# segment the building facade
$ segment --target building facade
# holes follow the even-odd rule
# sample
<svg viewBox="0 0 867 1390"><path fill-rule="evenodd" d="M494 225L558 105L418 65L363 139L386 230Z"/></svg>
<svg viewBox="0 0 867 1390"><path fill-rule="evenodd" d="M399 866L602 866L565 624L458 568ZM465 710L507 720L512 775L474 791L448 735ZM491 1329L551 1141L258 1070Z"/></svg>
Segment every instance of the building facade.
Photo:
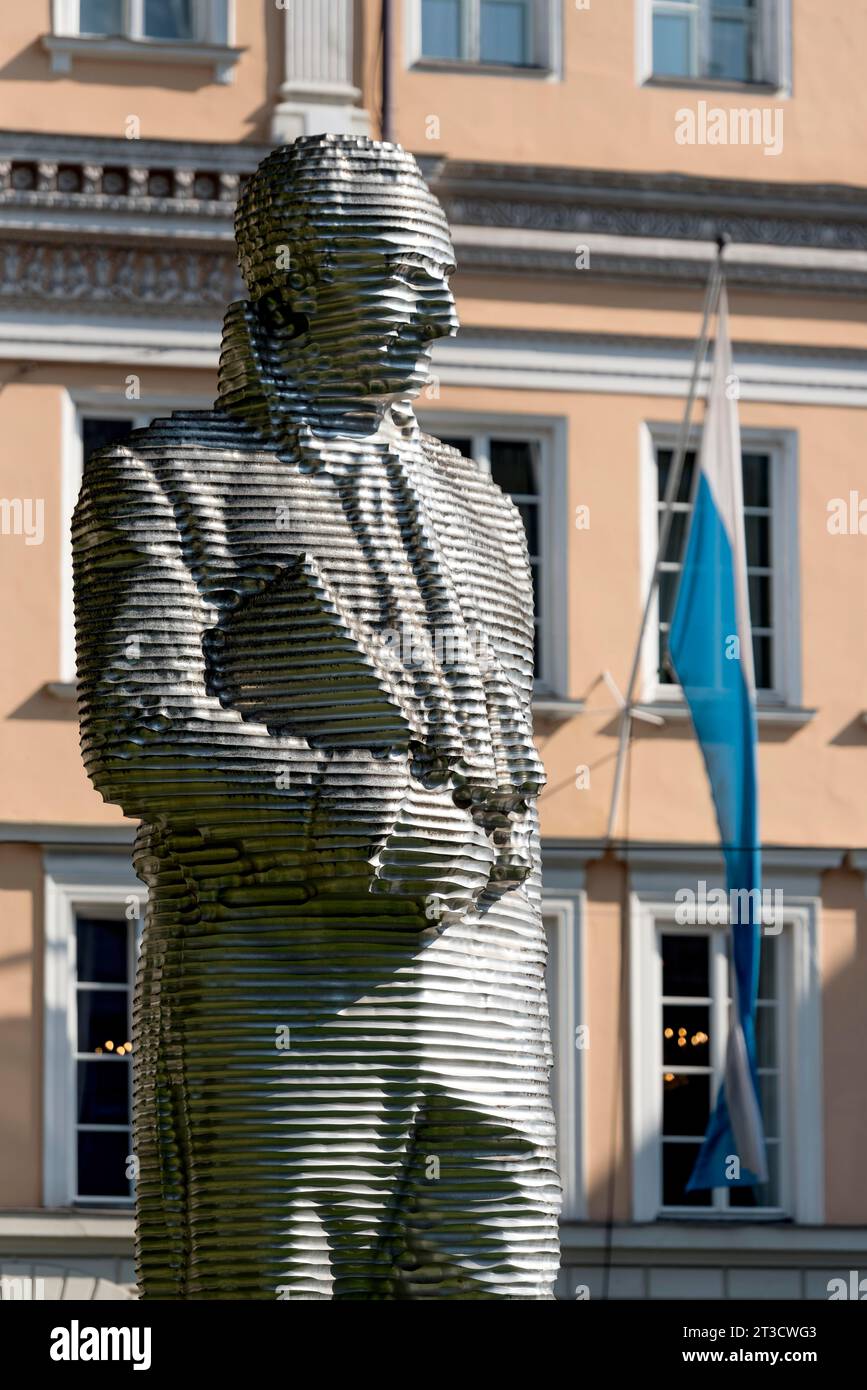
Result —
<svg viewBox="0 0 867 1390"><path fill-rule="evenodd" d="M0 1275L43 1278L46 1296L122 1296L132 1279L129 1005L143 892L129 865L133 827L94 793L80 763L76 723L69 521L86 453L171 410L212 404L224 304L239 295L231 222L240 183L272 145L321 130L378 135L384 123L419 159L454 228L461 334L436 346L434 379L417 404L424 424L459 445L512 494L525 519L537 593L537 733L549 780L541 801L556 1103L564 1194L562 1297L827 1297L827 1280L867 1266L867 1197L858 1159L867 1142L867 1090L860 1061L867 1045L867 642L867 171L862 150L867 97L859 72L867 15L839 0L392 0L385 85L380 0L33 0L0 20L0 575L3 631L0 824ZM760 1066L771 1171L765 1189L686 1195L685 1182L721 1075L729 995L725 928L711 919L684 923L678 905L723 883L709 788L682 698L665 665L665 640L688 519L688 490L679 498L659 596L641 653L639 707L616 824L609 826L620 709L656 548L659 507L687 395L705 281L723 233L741 425L759 727L764 887L781 895L779 917L765 938L759 1010Z"/></svg>

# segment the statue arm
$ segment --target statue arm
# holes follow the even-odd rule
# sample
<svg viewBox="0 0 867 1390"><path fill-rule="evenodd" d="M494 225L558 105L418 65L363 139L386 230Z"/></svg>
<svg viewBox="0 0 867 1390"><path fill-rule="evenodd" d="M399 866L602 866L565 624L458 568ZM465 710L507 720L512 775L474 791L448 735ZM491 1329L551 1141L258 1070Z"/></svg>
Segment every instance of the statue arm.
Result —
<svg viewBox="0 0 867 1390"><path fill-rule="evenodd" d="M256 739L207 689L202 637L213 616L183 558L181 538L172 505L150 467L127 446L113 446L89 459L73 519L73 559L82 755L89 776L105 800L119 804L129 817L149 819L156 813L224 791L227 780L245 776L242 744ZM264 747L260 775L273 776L273 759Z"/></svg>

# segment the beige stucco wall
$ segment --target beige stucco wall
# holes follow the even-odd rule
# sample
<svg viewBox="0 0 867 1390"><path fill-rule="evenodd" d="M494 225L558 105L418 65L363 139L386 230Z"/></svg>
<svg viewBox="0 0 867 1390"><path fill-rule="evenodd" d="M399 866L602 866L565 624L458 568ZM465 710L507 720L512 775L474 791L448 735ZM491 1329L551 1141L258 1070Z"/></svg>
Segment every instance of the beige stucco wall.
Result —
<svg viewBox="0 0 867 1390"><path fill-rule="evenodd" d="M232 84L216 84L212 66L75 58L70 75L51 73L49 55L40 42L43 35L51 33L50 0L28 0L27 4L4 4L0 33L0 128L128 138L127 117L138 117L140 138L238 142L267 140L272 103L283 76L282 15L275 5L253 0L242 0L236 6L236 45L245 50L235 68Z"/></svg>
<svg viewBox="0 0 867 1390"><path fill-rule="evenodd" d="M820 967L823 987L824 1122L826 1193L826 1218L829 1223L867 1223L867 1184L864 1179L863 1155L867 1149L867 1108L864 1097L864 1058L867 1053L867 1011L863 1005L867 994L867 902L862 875L837 871L824 876Z"/></svg>
<svg viewBox="0 0 867 1390"><path fill-rule="evenodd" d="M21 845L0 845L0 1099L0 1207L35 1207L41 1198L42 999L43 995L41 935L42 897L41 853L34 847Z"/></svg>
<svg viewBox="0 0 867 1390"><path fill-rule="evenodd" d="M636 78L635 0L594 0L586 10L564 0L565 82L529 78L408 70L398 62L397 127L401 140L412 149L459 158L589 168L651 170L775 181L859 182L862 134L867 122L867 96L861 74L863 52L867 46L867 10L849 0L793 0L793 96L789 98L697 89L639 86ZM676 112L701 100L720 107L779 107L783 112L783 151L778 157L768 157L757 147L680 145L675 142ZM438 116L440 140L427 139L427 117ZM831 100L833 91L846 91L846 101ZM405 6L396 4L400 18Z"/></svg>

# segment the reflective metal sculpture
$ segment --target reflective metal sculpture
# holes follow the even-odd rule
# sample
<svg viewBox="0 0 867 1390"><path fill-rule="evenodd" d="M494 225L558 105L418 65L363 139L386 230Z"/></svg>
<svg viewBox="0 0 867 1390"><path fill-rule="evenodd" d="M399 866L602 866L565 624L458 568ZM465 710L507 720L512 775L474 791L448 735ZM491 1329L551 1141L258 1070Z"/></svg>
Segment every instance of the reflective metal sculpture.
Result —
<svg viewBox="0 0 867 1390"><path fill-rule="evenodd" d="M558 1261L556 1179L535 799L544 781L529 722L533 660L532 586L521 517L478 465L420 431L409 400L427 383L432 340L458 328L448 281L453 257L446 221L412 158L397 146L327 135L273 151L244 189L236 215L240 260L250 298L227 309L216 409L160 419L89 461L73 525L82 748L87 771L103 796L140 821L134 867L150 891L135 994L134 1108L139 1287L150 1298L550 1298Z"/></svg>

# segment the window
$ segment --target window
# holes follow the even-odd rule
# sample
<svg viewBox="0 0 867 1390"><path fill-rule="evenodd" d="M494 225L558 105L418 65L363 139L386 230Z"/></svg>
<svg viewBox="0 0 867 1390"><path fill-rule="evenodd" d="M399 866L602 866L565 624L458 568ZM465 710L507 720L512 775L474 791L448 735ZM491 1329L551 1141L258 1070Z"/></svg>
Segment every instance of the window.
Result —
<svg viewBox="0 0 867 1390"><path fill-rule="evenodd" d="M700 1207L724 1211L747 1207L780 1211L781 1054L778 957L779 937L766 936L763 940L756 1027L759 1080L767 1146L769 1178L767 1185L692 1192L685 1191L723 1076L731 1001L730 933L720 928L695 931L671 925L659 929L662 987L657 1022L661 1060L658 1079L661 1090L660 1209Z"/></svg>
<svg viewBox="0 0 867 1390"><path fill-rule="evenodd" d="M645 9L645 42L649 50L643 76L673 81L686 80L742 84L758 83L787 86L789 62L789 0L640 0Z"/></svg>
<svg viewBox="0 0 867 1390"><path fill-rule="evenodd" d="M797 579L797 543L795 531L795 464L790 440L774 439L759 432L742 432L742 466L747 562L756 690L761 703L798 705L800 699ZM668 638L687 541L697 447L687 450L678 492L672 506L673 515L666 550L661 560L659 585L649 639L654 645L645 649L645 688L650 699L680 699L680 691L668 657ZM653 431L651 467L655 522L645 550L648 576L656 553L668 478L674 455L674 439L668 431Z"/></svg>
<svg viewBox="0 0 867 1390"><path fill-rule="evenodd" d="M822 1201L821 994L816 960L818 900L797 897L767 871L763 887L782 893L781 930L763 933L757 1011L757 1062L770 1177L764 1185L687 1192L686 1188L723 1080L732 999L731 936L727 926L680 924L676 908L678 888L690 887L697 903L722 881L710 869L703 890L694 870L684 870L680 882L664 889L637 887L632 896L630 958L631 1105L633 1142L634 1220L647 1221L661 1217L818 1220Z"/></svg>
<svg viewBox="0 0 867 1390"><path fill-rule="evenodd" d="M136 947L136 923L110 909L92 909L75 914L75 1027L76 1033L75 1202L130 1201L134 1192L127 1157L132 1153L131 1114L132 993Z"/></svg>
<svg viewBox="0 0 867 1390"><path fill-rule="evenodd" d="M555 39L559 42L559 5L556 0L416 0L420 31L417 37L415 57L423 61L462 63L490 66L545 69L553 67Z"/></svg>
<svg viewBox="0 0 867 1390"><path fill-rule="evenodd" d="M536 439L476 434L461 436L443 436L443 442L457 449L464 455L475 460L512 499L520 512L526 532L534 592L534 622L535 628L534 651L536 678L542 680L546 669L546 642L543 622L544 614L545 561L543 555L542 481L540 463L540 441Z"/></svg>
<svg viewBox="0 0 867 1390"><path fill-rule="evenodd" d="M773 588L772 553L772 468L770 454L743 452L742 459L747 562L756 690L769 691L774 689L772 592ZM665 555L661 563L659 602L659 681L663 684L675 681L667 660L667 642L685 551L691 506L689 501L696 463L696 451L689 451L686 456ZM657 453L658 505L659 526L664 514L663 503L674 449L660 449Z"/></svg>
<svg viewBox="0 0 867 1390"><path fill-rule="evenodd" d="M46 1206L129 1207L133 1199L131 1113L132 993L146 891L133 875L126 846L119 853L79 854L46 851L45 910L44 1188Z"/></svg>
<svg viewBox="0 0 867 1390"><path fill-rule="evenodd" d="M85 416L81 420L83 463L87 462L93 454L113 443L126 441L134 428L141 427L149 423L148 418L121 417L117 418Z"/></svg>
<svg viewBox="0 0 867 1390"><path fill-rule="evenodd" d="M78 14L77 31L81 36L119 36L177 41L206 37L198 26L203 14L202 7L195 5L194 0L78 0Z"/></svg>
<svg viewBox="0 0 867 1390"><path fill-rule="evenodd" d="M75 57L110 61L127 60L210 65L216 82L229 83L242 50L231 46L234 18L233 0L52 0L52 32L42 38L43 47L50 52L53 72L70 73Z"/></svg>

